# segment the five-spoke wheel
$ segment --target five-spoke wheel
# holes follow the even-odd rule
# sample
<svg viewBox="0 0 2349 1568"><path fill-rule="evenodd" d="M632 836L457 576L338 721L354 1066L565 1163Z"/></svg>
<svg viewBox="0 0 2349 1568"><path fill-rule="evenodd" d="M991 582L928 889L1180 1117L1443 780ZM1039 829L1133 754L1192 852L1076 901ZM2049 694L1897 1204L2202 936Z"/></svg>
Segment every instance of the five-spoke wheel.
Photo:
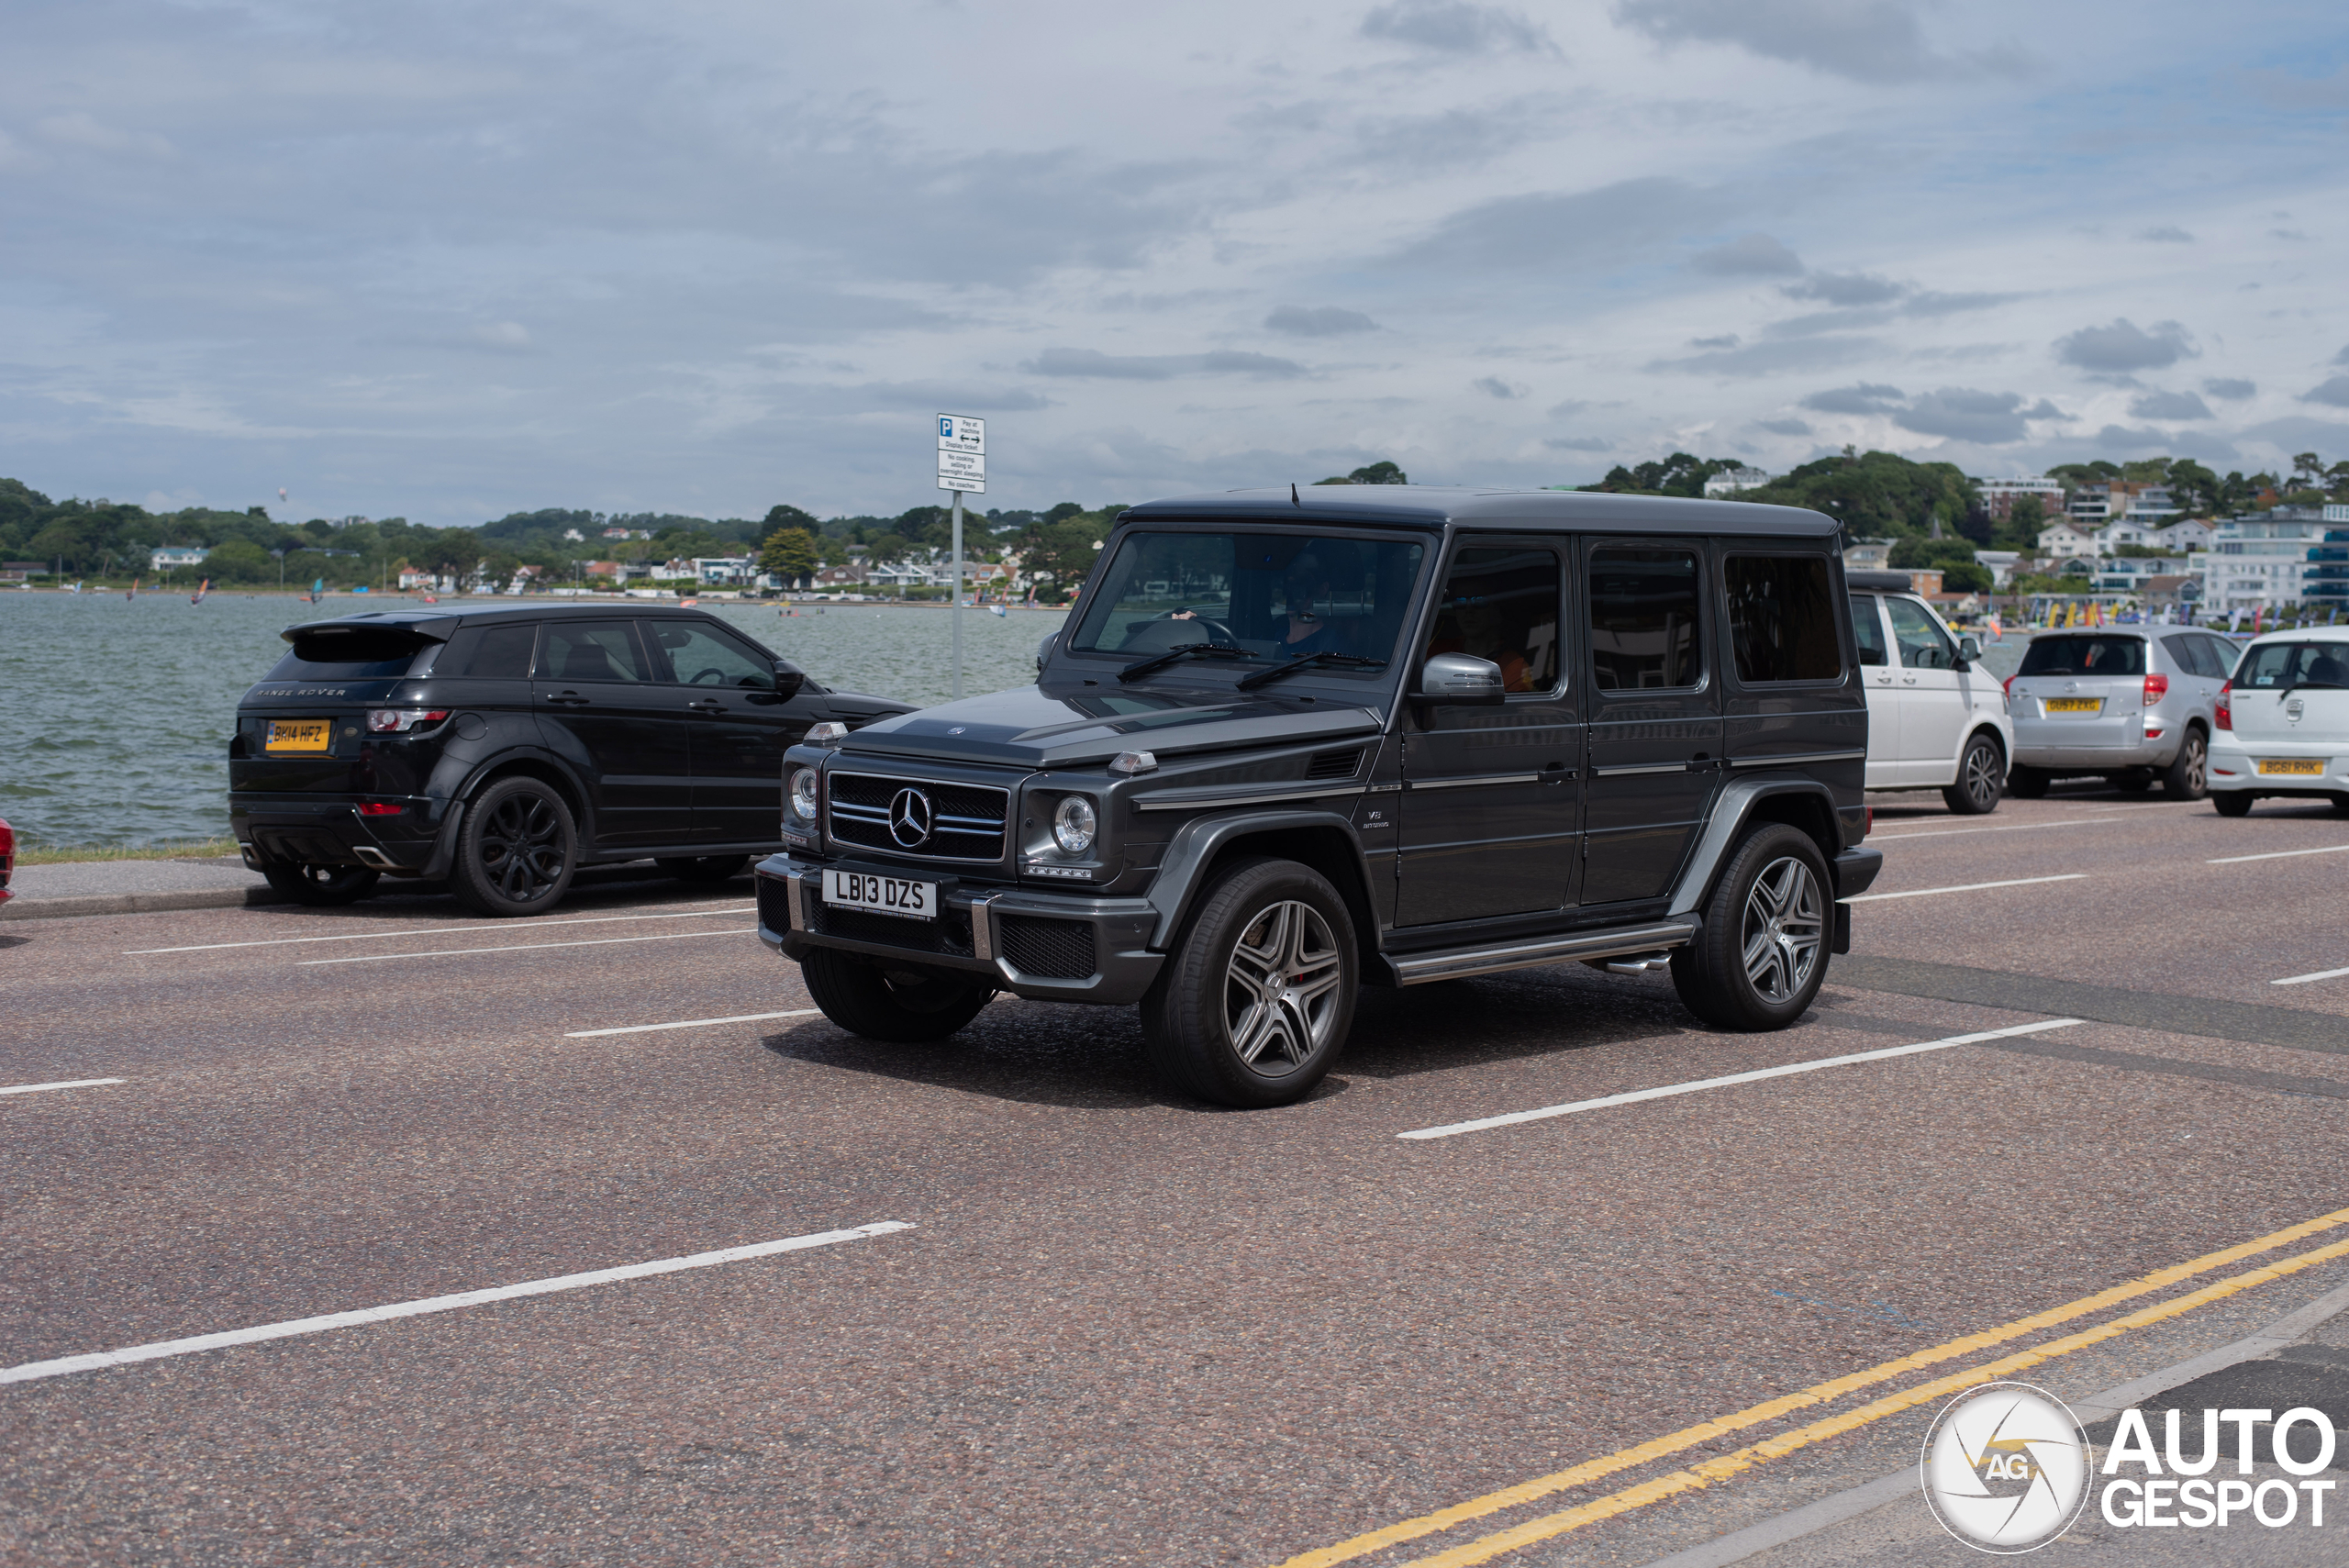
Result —
<svg viewBox="0 0 2349 1568"><path fill-rule="evenodd" d="M558 904L570 884L577 862L576 830L569 807L551 785L535 777L515 776L495 783L468 806L451 873L451 891L459 900L478 912L504 917L538 914Z"/></svg>

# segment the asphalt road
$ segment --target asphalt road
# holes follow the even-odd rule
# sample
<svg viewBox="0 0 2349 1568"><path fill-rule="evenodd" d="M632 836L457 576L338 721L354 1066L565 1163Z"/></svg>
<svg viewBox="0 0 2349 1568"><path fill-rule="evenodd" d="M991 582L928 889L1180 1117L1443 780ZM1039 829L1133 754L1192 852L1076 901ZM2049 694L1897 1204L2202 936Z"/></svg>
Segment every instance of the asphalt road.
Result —
<svg viewBox="0 0 2349 1568"><path fill-rule="evenodd" d="M1130 1014L999 1000L944 1047L887 1047L844 1035L749 932L747 889L612 885L533 922L479 921L439 899L66 919L0 927L0 1086L120 1081L0 1095L0 1368L674 1259L693 1266L50 1375L0 1373L0 1561L33 1563L916 1563L1647 1562L1911 1462L1937 1398L1867 1417L1865 1406L2151 1307L2165 1312L2014 1373L2072 1399L2188 1360L2349 1282L2349 977L2275 984L2349 966L2349 816L2275 803L2232 822L2205 806L2063 788L1983 818L1951 818L1933 795L1880 796L1874 837L1887 863L1812 1015L1781 1034L1734 1036L1698 1028L1660 978L1612 979L1578 965L1364 996L1354 1041L1321 1093L1276 1112L1215 1111L1154 1085ZM2000 1029L2021 1032L1438 1138L1400 1133ZM1921 1536L1876 1561L1972 1561L1965 1548ZM820 1243L725 1262L698 1255L797 1237Z"/></svg>

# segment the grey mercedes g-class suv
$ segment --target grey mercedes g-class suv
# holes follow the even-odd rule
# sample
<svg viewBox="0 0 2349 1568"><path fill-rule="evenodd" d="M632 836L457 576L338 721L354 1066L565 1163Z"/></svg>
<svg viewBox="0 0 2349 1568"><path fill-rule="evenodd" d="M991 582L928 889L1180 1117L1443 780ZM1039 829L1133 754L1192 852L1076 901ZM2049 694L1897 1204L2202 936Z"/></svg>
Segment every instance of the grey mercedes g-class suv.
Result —
<svg viewBox="0 0 2349 1568"><path fill-rule="evenodd" d="M785 755L781 851L757 867L760 938L796 961L822 1012L852 1033L900 1042L951 1036L1000 990L1034 999L1140 1006L1151 1060L1171 1084L1210 1102L1257 1107L1297 1100L1328 1071L1347 1037L1360 984L1415 985L1576 959L1620 973L1666 964L1689 1010L1720 1028L1779 1029L1803 1014L1849 934L1847 898L1870 885L1882 856L1862 845L1867 713L1831 517L1753 504L1550 492L1352 486L1231 493L1158 501L1123 512L1079 604L1040 651L1037 684L882 720L848 735L821 725Z"/></svg>

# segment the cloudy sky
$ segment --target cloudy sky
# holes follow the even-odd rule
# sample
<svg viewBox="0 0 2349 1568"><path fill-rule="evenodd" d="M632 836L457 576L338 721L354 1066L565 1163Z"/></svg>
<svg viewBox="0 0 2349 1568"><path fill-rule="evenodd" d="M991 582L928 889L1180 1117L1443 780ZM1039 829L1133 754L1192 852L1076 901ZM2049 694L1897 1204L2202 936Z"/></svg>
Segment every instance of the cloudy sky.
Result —
<svg viewBox="0 0 2349 1568"><path fill-rule="evenodd" d="M2349 458L2349 15L2333 3L2025 5L2016 0L1654 0L1485 6L1464 0L1188 0L1184 6L560 0L440 5L407 0L15 0L0 112L0 471L52 494L467 524L539 505L751 516L786 499L827 515L930 503L935 410L988 417L991 506L1029 506L1315 478L1387 456L1422 483L1576 483L1678 447L1780 469L1851 441L1998 474L2079 458L2184 454L2249 469L2309 448Z"/></svg>

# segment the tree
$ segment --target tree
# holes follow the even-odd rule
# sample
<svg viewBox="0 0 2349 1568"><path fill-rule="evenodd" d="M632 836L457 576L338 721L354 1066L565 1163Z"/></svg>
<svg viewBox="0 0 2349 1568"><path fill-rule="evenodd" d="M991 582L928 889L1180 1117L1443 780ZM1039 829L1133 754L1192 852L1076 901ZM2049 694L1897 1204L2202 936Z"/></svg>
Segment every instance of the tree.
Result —
<svg viewBox="0 0 2349 1568"><path fill-rule="evenodd" d="M1703 495L1705 482L1715 475L1743 466L1735 459L1701 460L1685 451L1676 450L1660 462L1643 462L1629 469L1618 464L1598 484L1581 487L1586 491L1698 497Z"/></svg>
<svg viewBox="0 0 2349 1568"><path fill-rule="evenodd" d="M757 562L760 572L782 576L789 586L804 586L817 570L817 544L808 528L795 526L777 528L764 539ZM770 513L769 517L796 509L778 506Z"/></svg>
<svg viewBox="0 0 2349 1568"><path fill-rule="evenodd" d="M1997 537L2005 542L2004 548L2035 549L2038 533L2047 526L2047 514L2044 503L2040 496L2027 495L2015 499L2004 526Z"/></svg>
<svg viewBox="0 0 2349 1568"><path fill-rule="evenodd" d="M1381 460L1352 471L1345 476L1329 478L1316 482L1316 485L1344 484L1400 485L1408 484L1408 476L1400 467L1391 461Z"/></svg>
<svg viewBox="0 0 2349 1568"><path fill-rule="evenodd" d="M276 565L267 551L247 539L233 539L211 549L205 563L205 573L225 583L250 583L274 579Z"/></svg>
<svg viewBox="0 0 2349 1568"><path fill-rule="evenodd" d="M2294 490L2322 489L2325 481L2326 469L2322 460L2316 452L2309 451L2293 456L2291 475Z"/></svg>
<svg viewBox="0 0 2349 1568"><path fill-rule="evenodd" d="M1943 567L1944 591L1962 593L1987 593L1993 586L1993 577L1990 569L1971 562L1954 562Z"/></svg>
<svg viewBox="0 0 2349 1568"><path fill-rule="evenodd" d="M1943 569L1954 564L1972 565L1975 561L1975 549L1970 541L1961 539L1931 539L1907 538L1896 542L1887 559L1888 565L1897 570Z"/></svg>
<svg viewBox="0 0 2349 1568"><path fill-rule="evenodd" d="M784 504L770 508L760 525L762 539L770 539L777 529L793 528L803 529L812 537L823 532L823 525L810 514L796 506Z"/></svg>
<svg viewBox="0 0 2349 1568"><path fill-rule="evenodd" d="M2167 484L2185 515L2190 517L2209 517L2216 515L2222 502L2224 483L2209 468L2190 459L2181 459L2171 465L2166 475Z"/></svg>

